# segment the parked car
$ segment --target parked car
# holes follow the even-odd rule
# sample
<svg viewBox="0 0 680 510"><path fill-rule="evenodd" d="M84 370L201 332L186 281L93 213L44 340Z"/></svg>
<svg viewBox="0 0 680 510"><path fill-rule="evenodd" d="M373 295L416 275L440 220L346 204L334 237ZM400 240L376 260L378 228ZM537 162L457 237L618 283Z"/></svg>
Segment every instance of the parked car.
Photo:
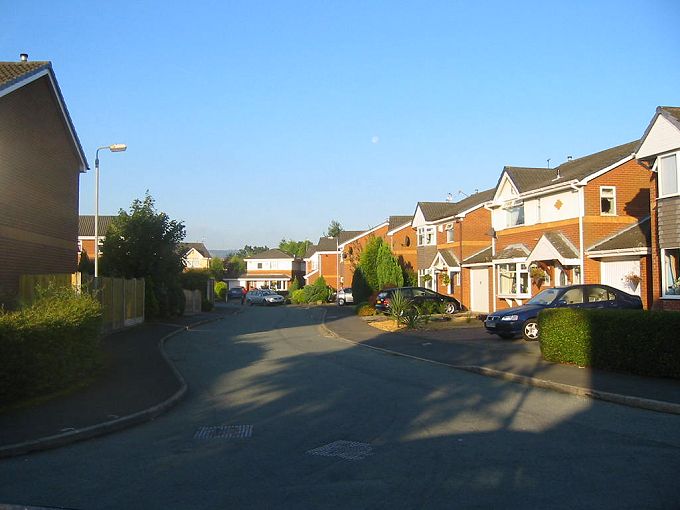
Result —
<svg viewBox="0 0 680 510"><path fill-rule="evenodd" d="M399 291L404 295L404 297L410 300L417 306L427 301L431 301L441 303L446 303L445 313L452 314L461 309L461 305L455 298L421 287L401 287L383 290L377 296L375 307L376 311L384 312L388 310L390 301L394 292Z"/></svg>
<svg viewBox="0 0 680 510"><path fill-rule="evenodd" d="M243 287L239 286L235 287L233 287L228 290L227 297L227 301L234 299L241 300L245 290Z"/></svg>
<svg viewBox="0 0 680 510"><path fill-rule="evenodd" d="M642 303L641 298L603 284L581 284L562 287L546 288L521 306L494 312L488 315L484 322L486 330L503 338L513 338L521 334L525 340L531 341L538 340L539 334L537 318L539 311L548 308L559 308L563 307L574 308L623 309L642 309Z"/></svg>
<svg viewBox="0 0 680 510"><path fill-rule="evenodd" d="M250 291L246 295L246 302L250 305L259 304L266 305L283 304L285 300L282 296L273 291L269 289L255 289Z"/></svg>
<svg viewBox="0 0 680 510"><path fill-rule="evenodd" d="M340 289L336 296L338 305L342 306L347 303L354 303L352 292L352 288L350 287Z"/></svg>

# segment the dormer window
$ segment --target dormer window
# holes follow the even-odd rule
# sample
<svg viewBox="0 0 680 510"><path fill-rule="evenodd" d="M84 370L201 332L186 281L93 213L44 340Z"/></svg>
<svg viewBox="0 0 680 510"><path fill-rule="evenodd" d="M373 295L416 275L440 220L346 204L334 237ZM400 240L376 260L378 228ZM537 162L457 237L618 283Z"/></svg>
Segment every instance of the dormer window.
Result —
<svg viewBox="0 0 680 510"><path fill-rule="evenodd" d="M424 227L418 227L418 246L423 246L436 245L435 226L426 226Z"/></svg>
<svg viewBox="0 0 680 510"><path fill-rule="evenodd" d="M600 186L600 203L601 215L616 215L616 188L611 186Z"/></svg>

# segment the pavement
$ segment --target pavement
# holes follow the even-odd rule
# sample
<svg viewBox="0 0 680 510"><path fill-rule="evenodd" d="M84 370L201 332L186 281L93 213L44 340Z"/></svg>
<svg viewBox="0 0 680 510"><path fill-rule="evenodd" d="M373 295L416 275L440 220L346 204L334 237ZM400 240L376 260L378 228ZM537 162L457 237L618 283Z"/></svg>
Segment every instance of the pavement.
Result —
<svg viewBox="0 0 680 510"><path fill-rule="evenodd" d="M107 335L102 341L105 365L102 372L93 383L85 388L39 402L34 401L22 407L12 408L0 414L0 458L18 455L57 447L124 428L153 419L175 405L183 396L187 389L185 381L166 356L163 347L165 340L181 332L201 324L221 319L227 314L237 312L241 307L221 305L212 312L186 316L161 322L150 322Z"/></svg>
<svg viewBox="0 0 680 510"><path fill-rule="evenodd" d="M656 378L548 362L541 358L539 342L526 342L522 340L505 340L487 333L478 320L469 325L445 329L387 333L371 326L363 319L355 315L352 308L327 307L324 328L332 335L352 343L392 354L418 359L518 383L665 413L680 414L680 380L665 378Z"/></svg>
<svg viewBox="0 0 680 510"><path fill-rule="evenodd" d="M103 341L106 363L103 373L87 388L22 407L11 409L0 414L0 458L20 455L61 446L74 442L105 434L153 419L174 406L187 392L186 382L167 357L163 348L164 342L175 334L240 311L240 304L219 305L215 311L163 322L152 322L108 335ZM514 382L666 413L680 414L680 380L659 379L551 363L541 360L538 343L501 340L489 335L479 326L430 331L387 333L370 326L349 307L326 306L322 328L333 337L358 345L395 355L404 356Z"/></svg>

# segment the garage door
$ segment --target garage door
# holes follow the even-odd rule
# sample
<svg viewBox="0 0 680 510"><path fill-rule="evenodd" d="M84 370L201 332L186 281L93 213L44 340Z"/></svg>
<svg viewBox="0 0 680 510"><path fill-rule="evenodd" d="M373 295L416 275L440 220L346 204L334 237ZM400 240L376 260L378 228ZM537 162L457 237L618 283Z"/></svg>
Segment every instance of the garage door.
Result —
<svg viewBox="0 0 680 510"><path fill-rule="evenodd" d="M626 259L604 260L601 263L601 283L611 286L632 294L640 295L640 286L639 284L634 287L625 279L626 275L633 274L640 276L640 260L637 258L633 259Z"/></svg>
<svg viewBox="0 0 680 510"><path fill-rule="evenodd" d="M489 272L487 268L482 268L478 269L470 269L471 283L471 307L472 311L488 313L490 311L489 304Z"/></svg>

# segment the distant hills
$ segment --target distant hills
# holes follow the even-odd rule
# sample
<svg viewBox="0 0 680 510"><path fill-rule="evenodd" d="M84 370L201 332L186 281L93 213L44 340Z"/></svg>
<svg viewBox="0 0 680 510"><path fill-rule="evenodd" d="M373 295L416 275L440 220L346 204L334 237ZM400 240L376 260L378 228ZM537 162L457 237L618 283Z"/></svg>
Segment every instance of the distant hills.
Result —
<svg viewBox="0 0 680 510"><path fill-rule="evenodd" d="M214 258L225 258L229 256L238 251L238 249L216 249L218 250L209 249L210 254Z"/></svg>

